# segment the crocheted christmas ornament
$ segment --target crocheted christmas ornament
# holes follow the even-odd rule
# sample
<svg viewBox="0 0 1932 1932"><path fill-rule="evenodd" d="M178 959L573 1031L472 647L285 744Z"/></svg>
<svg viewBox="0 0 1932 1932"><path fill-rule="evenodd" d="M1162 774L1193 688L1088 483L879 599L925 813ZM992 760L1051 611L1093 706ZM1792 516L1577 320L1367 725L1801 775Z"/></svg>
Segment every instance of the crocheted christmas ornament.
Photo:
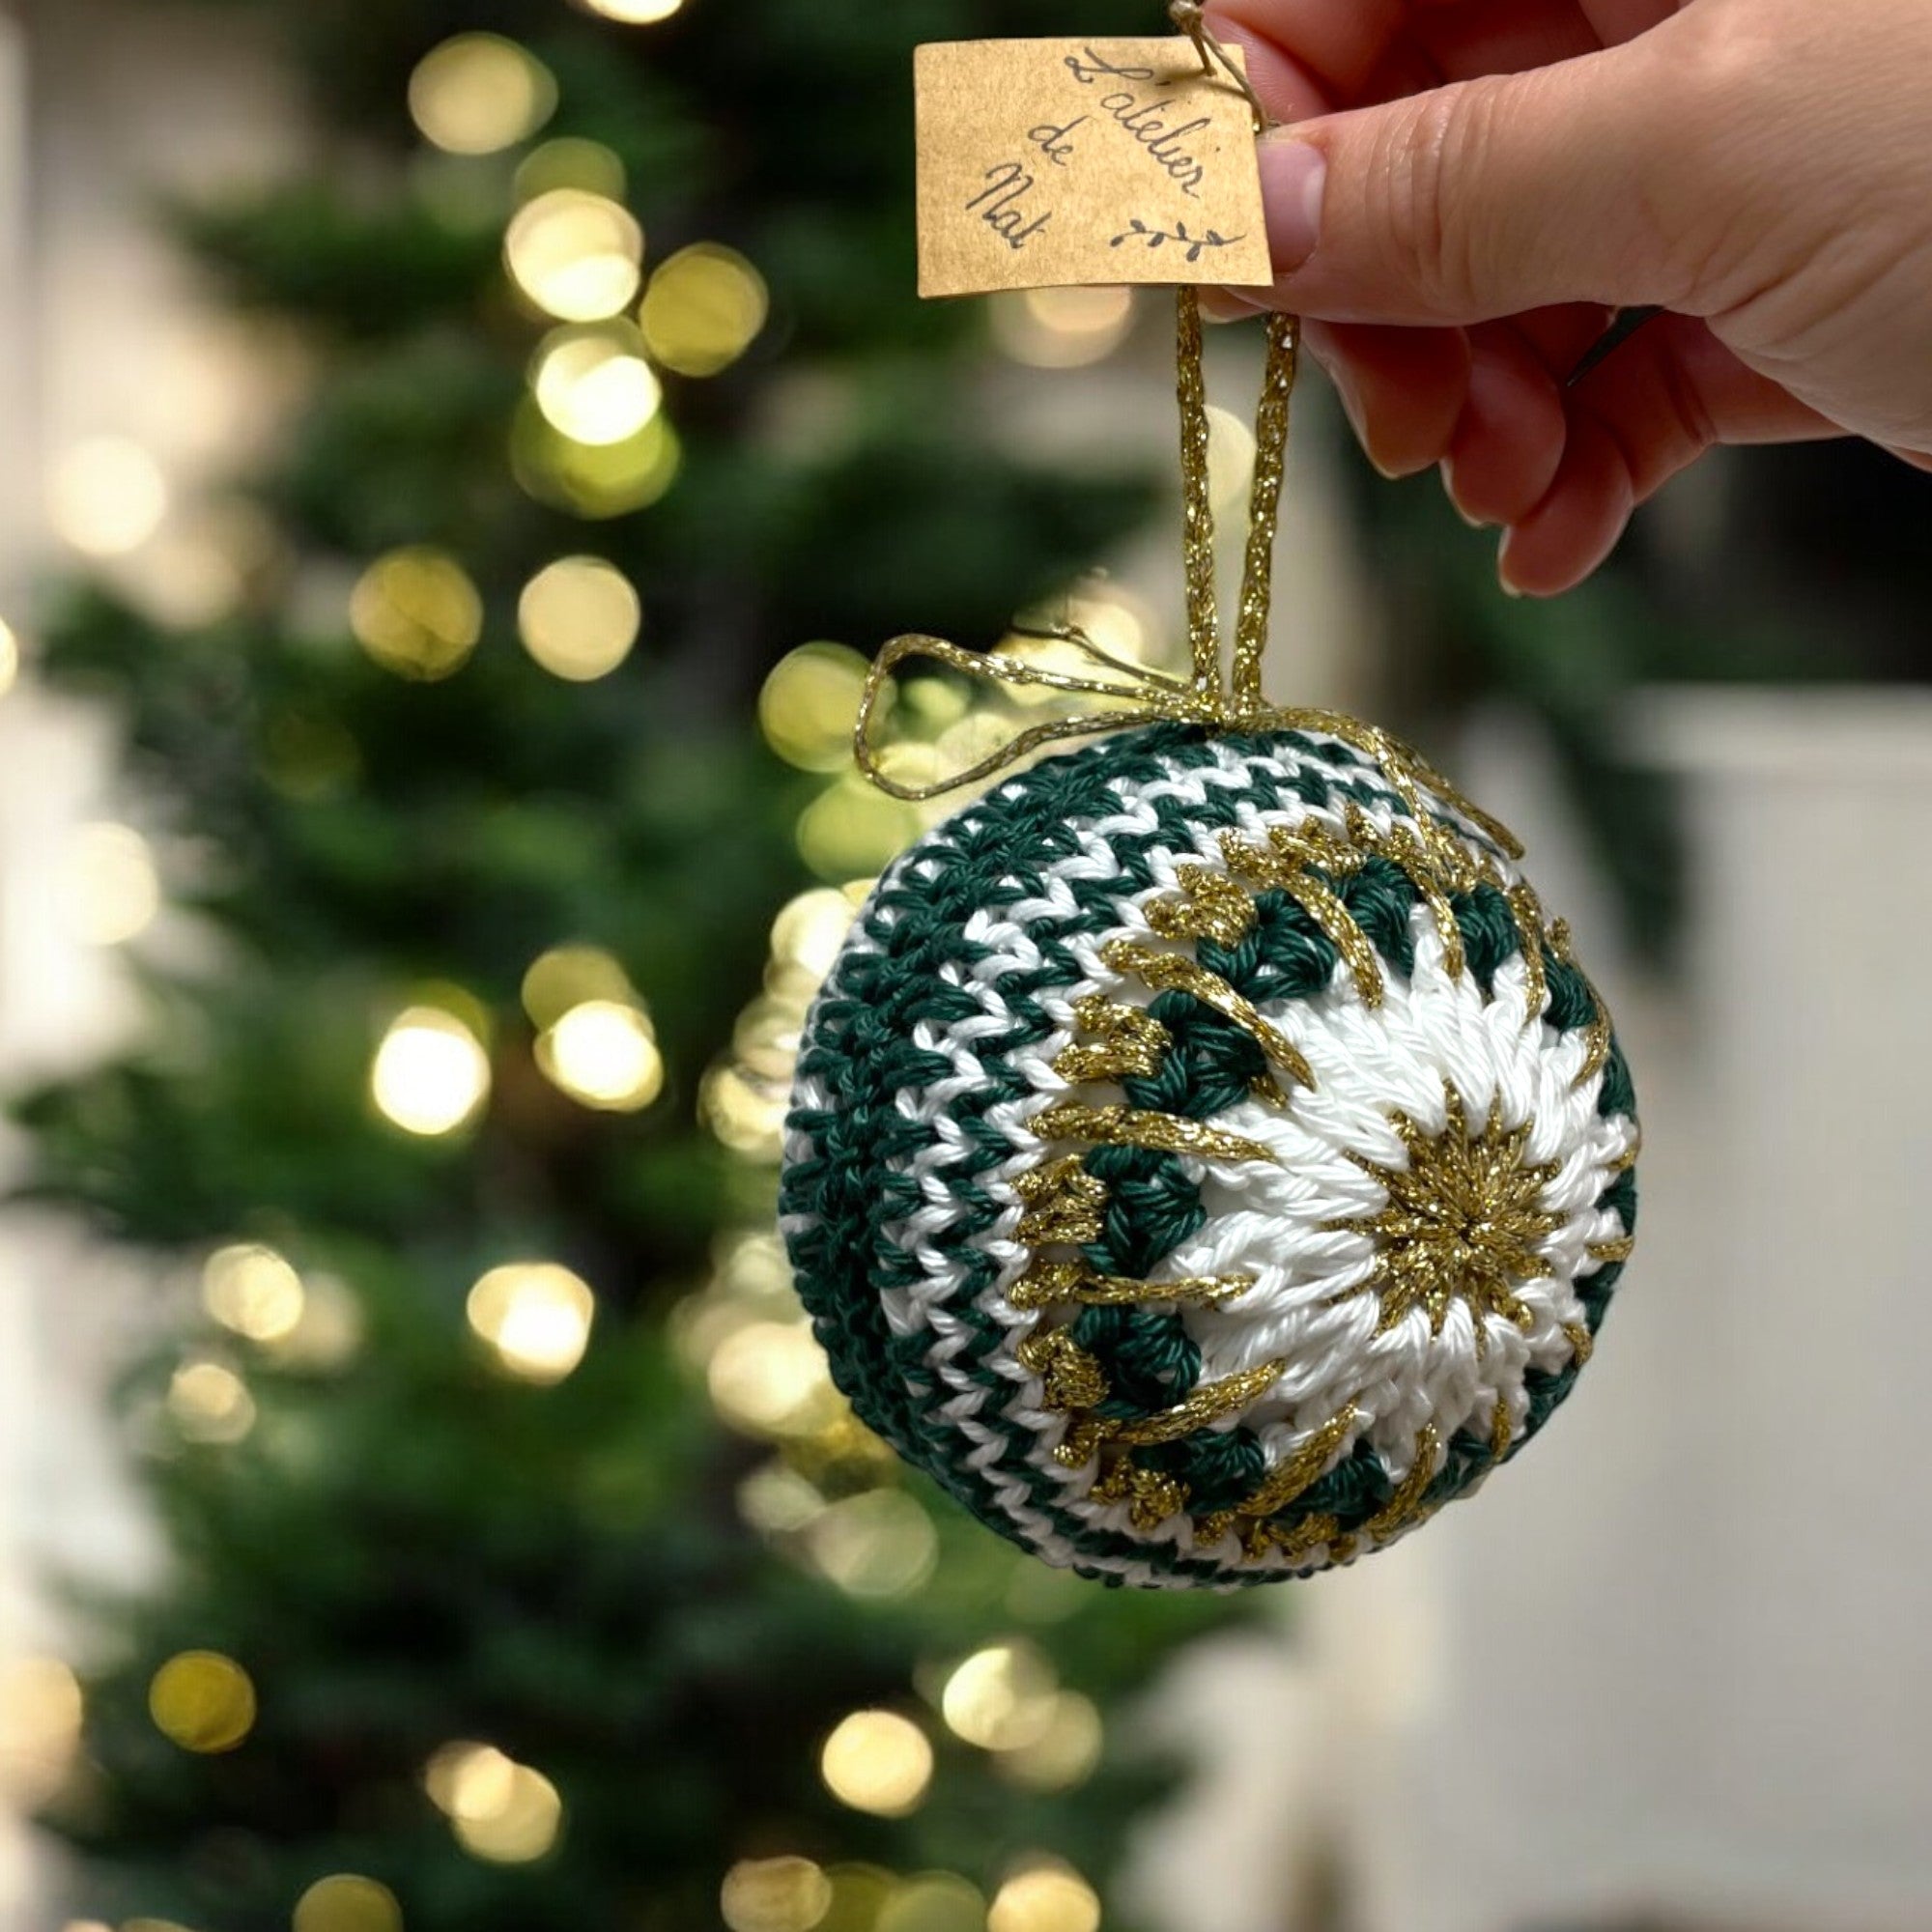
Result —
<svg viewBox="0 0 1932 1932"><path fill-rule="evenodd" d="M1603 1005L1490 823L1336 736L1293 728L1246 734L1156 724L1041 763L958 812L903 855L865 906L809 1020L790 1122L781 1210L800 1287L839 1385L867 1423L993 1528L1051 1562L1119 1585L1230 1587L1308 1574L1386 1546L1477 1485L1540 1431L1586 1363L1634 1232L1636 1131L1631 1081Z"/></svg>

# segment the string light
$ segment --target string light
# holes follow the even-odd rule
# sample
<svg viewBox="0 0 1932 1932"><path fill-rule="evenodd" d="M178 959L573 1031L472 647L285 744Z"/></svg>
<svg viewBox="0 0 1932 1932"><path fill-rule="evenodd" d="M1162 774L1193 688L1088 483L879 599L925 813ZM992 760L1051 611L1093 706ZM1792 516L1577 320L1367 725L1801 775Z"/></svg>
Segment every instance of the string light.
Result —
<svg viewBox="0 0 1932 1932"><path fill-rule="evenodd" d="M45 1801L65 1782L79 1745L84 1713L82 1690L73 1672L63 1661L44 1657L18 1657L0 1666L0 1787L25 1809Z"/></svg>
<svg viewBox="0 0 1932 1932"><path fill-rule="evenodd" d="M450 1133L469 1121L485 1101L492 1083L488 1057L474 1031L457 1016L439 1008L420 1006L406 1009L391 1024L378 1049L371 1069L371 1094L380 1111L396 1125L411 1133L430 1137Z"/></svg>
<svg viewBox="0 0 1932 1932"><path fill-rule="evenodd" d="M458 1842L475 1857L497 1863L526 1863L542 1858L554 1847L562 1827L563 1806L555 1786L540 1773L516 1762L493 1746L456 1742L439 1751L425 1770L425 1784L432 1799L449 1819Z"/></svg>
<svg viewBox="0 0 1932 1932"><path fill-rule="evenodd" d="M528 137L549 120L556 105L557 87L548 69L518 43L497 35L477 32L459 35L440 43L420 61L410 79L408 99L412 119L426 139L448 153L473 156L497 152Z"/></svg>
<svg viewBox="0 0 1932 1932"><path fill-rule="evenodd" d="M940 1697L941 1713L948 1726L965 1742L992 1750L1010 1750L1036 1744L1044 1736L1053 1719L1058 1685L1051 1663L1037 1646L1021 1638L984 1648L962 1662L948 1678Z"/></svg>
<svg viewBox="0 0 1932 1932"><path fill-rule="evenodd" d="M540 309L561 321L586 324L614 316L629 303L640 286L643 232L630 212L611 199L575 187L559 187L541 194L519 210L508 226L504 246L505 262L515 282Z"/></svg>
<svg viewBox="0 0 1932 1932"><path fill-rule="evenodd" d="M560 1090L585 1106L611 1112L634 1112L649 1105L663 1092L664 1070L663 1059L647 1015L630 1003L596 999L572 1008L537 1041L536 1058L543 1072Z"/></svg>
<svg viewBox="0 0 1932 1932"><path fill-rule="evenodd" d="M1031 367L1065 370L1100 361L1119 348L1131 328L1134 313L1133 292L1122 287L1036 289L995 298L990 310L995 342L1009 356Z"/></svg>
<svg viewBox="0 0 1932 1932"><path fill-rule="evenodd" d="M862 655L844 644L817 641L797 646L779 661L766 678L757 704L758 723L767 742L780 756L800 769L817 772L839 772L851 761L853 729L869 667Z"/></svg>
<svg viewBox="0 0 1932 1932"><path fill-rule="evenodd" d="M161 902L160 884L152 850L146 839L129 826L99 821L80 827L72 837L69 900L72 926L77 936L88 944L104 947L126 944L144 932L157 916Z"/></svg>
<svg viewBox="0 0 1932 1932"><path fill-rule="evenodd" d="M1014 1874L999 1889L986 1917L986 1932L1097 1932L1101 1922L1100 1901L1091 1887L1075 1871L1057 1863L1041 1863Z"/></svg>
<svg viewBox="0 0 1932 1932"><path fill-rule="evenodd" d="M568 556L548 565L526 583L519 603L519 629L525 646L534 660L553 674L569 681L585 682L604 677L622 664L634 648L641 626L642 605L634 584L612 564L595 556Z"/></svg>
<svg viewBox="0 0 1932 1932"><path fill-rule="evenodd" d="M687 377L703 378L718 375L742 356L764 329L769 316L769 292L755 268L738 252L715 243L695 243L670 256L653 274L640 310L640 327L651 355L663 366Z"/></svg>
<svg viewBox="0 0 1932 1932"><path fill-rule="evenodd" d="M595 1298L588 1285L569 1269L553 1263L519 1263L493 1268L476 1282L468 1297L467 1314L471 1328L493 1348L505 1370L525 1380L546 1385L561 1381L576 1369L585 1353L595 1312Z"/></svg>
<svg viewBox="0 0 1932 1932"><path fill-rule="evenodd" d="M679 10L684 0L583 0L589 10L616 21L628 24L654 24L669 17Z"/></svg>
<svg viewBox="0 0 1932 1932"><path fill-rule="evenodd" d="M100 436L75 443L55 464L51 477L49 511L55 532L76 551L100 558L121 556L140 549L159 528L169 509L170 494L163 472L152 454L136 442L122 437Z"/></svg>
<svg viewBox="0 0 1932 1932"><path fill-rule="evenodd" d="M258 1244L236 1244L216 1250L203 1266L202 1299L211 1318L250 1341L267 1344L284 1341L298 1329L303 1319L306 1297L300 1277L285 1258L270 1248Z"/></svg>
<svg viewBox="0 0 1932 1932"><path fill-rule="evenodd" d="M820 1757L820 1775L831 1793L849 1807L884 1817L907 1816L923 1803L931 1782L934 1763L931 1746L918 1726L895 1713L880 1710L856 1711L840 1722L825 1741Z"/></svg>
<svg viewBox="0 0 1932 1932"><path fill-rule="evenodd" d="M171 1378L167 1399L168 1410L184 1435L199 1442L226 1445L241 1441L251 1432L257 1417L256 1406L244 1382L232 1369L213 1361L198 1360L183 1364Z"/></svg>
<svg viewBox="0 0 1932 1932"><path fill-rule="evenodd" d="M538 351L532 381L533 393L545 420L570 440L593 447L619 444L639 435L654 419L662 404L662 387L644 355L641 336L628 326L609 325L554 331Z"/></svg>
<svg viewBox="0 0 1932 1932"><path fill-rule="evenodd" d="M392 551L371 564L355 586L350 603L350 624L355 637L373 660L399 676L420 681L439 681L460 669L481 639L484 617L483 602L470 578L452 557L433 548L417 546Z"/></svg>
<svg viewBox="0 0 1932 1932"><path fill-rule="evenodd" d="M835 1890L824 1869L801 1856L742 1861L728 1869L720 1888L720 1915L729 1932L812 1932L831 1912Z"/></svg>
<svg viewBox="0 0 1932 1932"><path fill-rule="evenodd" d="M198 1650L180 1653L161 1665L150 1683L148 1710L158 1730L179 1747L200 1754L218 1754L233 1750L244 1742L254 1725L258 1710L255 1688L246 1671L231 1658L213 1651Z"/></svg>
<svg viewBox="0 0 1932 1932"><path fill-rule="evenodd" d="M298 1899L293 1917L293 1932L404 1932L404 1920L399 1901L388 1888L370 1878L352 1874L335 1874L315 1882Z"/></svg>

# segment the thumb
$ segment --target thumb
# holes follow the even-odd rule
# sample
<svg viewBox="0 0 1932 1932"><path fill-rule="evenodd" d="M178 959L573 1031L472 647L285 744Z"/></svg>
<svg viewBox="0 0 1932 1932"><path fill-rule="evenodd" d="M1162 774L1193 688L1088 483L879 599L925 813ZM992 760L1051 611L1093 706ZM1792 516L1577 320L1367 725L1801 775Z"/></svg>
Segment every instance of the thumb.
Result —
<svg viewBox="0 0 1932 1932"><path fill-rule="evenodd" d="M1674 146L1657 63L1641 41L1541 69L1462 82L1381 104L1300 123L1263 141L1261 164L1279 303L1310 316L1342 322L1459 326L1562 302L1669 303L1688 293L1672 255L1695 243L1691 235L1664 236L1653 216L1653 185ZM1687 185L1680 173L1673 201L1682 208Z"/></svg>

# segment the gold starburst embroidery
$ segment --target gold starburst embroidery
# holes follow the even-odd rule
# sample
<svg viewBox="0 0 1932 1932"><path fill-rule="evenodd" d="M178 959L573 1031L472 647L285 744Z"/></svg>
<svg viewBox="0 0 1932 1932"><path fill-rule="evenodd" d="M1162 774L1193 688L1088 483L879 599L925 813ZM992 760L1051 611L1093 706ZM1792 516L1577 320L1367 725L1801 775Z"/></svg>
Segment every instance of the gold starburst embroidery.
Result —
<svg viewBox="0 0 1932 1932"><path fill-rule="evenodd" d="M1377 1334L1389 1332L1418 1308L1428 1312L1432 1336L1440 1337L1451 1304L1462 1299L1472 1317L1478 1355L1487 1353L1489 1319L1498 1316L1527 1330L1534 1314L1515 1292L1521 1284L1548 1277L1551 1267L1538 1245L1561 1226L1563 1217L1543 1211L1543 1191L1559 1171L1559 1164L1527 1165L1524 1157L1532 1122L1504 1130L1497 1097L1481 1131L1471 1134L1462 1096L1445 1082L1446 1125L1433 1134L1400 1112L1390 1118L1407 1154L1406 1167L1389 1169L1352 1152L1348 1157L1381 1185L1388 1199L1380 1211L1352 1220L1328 1224L1328 1231L1366 1234L1376 1244L1375 1264L1365 1281L1334 1297L1335 1303L1373 1292L1381 1301Z"/></svg>

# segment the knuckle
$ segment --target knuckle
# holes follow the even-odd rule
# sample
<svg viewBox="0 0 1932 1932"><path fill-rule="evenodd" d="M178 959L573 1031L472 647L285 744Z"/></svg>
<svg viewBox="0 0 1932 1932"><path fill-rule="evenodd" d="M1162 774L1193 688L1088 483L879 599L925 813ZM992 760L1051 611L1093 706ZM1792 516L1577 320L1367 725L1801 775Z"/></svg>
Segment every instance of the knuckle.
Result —
<svg viewBox="0 0 1932 1932"><path fill-rule="evenodd" d="M1383 242L1394 268L1429 308L1439 312L1466 307L1476 281L1472 253L1478 242L1467 211L1475 205L1473 172L1481 166L1490 113L1488 90L1456 85L1417 97L1408 114L1391 128L1380 162L1386 221Z"/></svg>

